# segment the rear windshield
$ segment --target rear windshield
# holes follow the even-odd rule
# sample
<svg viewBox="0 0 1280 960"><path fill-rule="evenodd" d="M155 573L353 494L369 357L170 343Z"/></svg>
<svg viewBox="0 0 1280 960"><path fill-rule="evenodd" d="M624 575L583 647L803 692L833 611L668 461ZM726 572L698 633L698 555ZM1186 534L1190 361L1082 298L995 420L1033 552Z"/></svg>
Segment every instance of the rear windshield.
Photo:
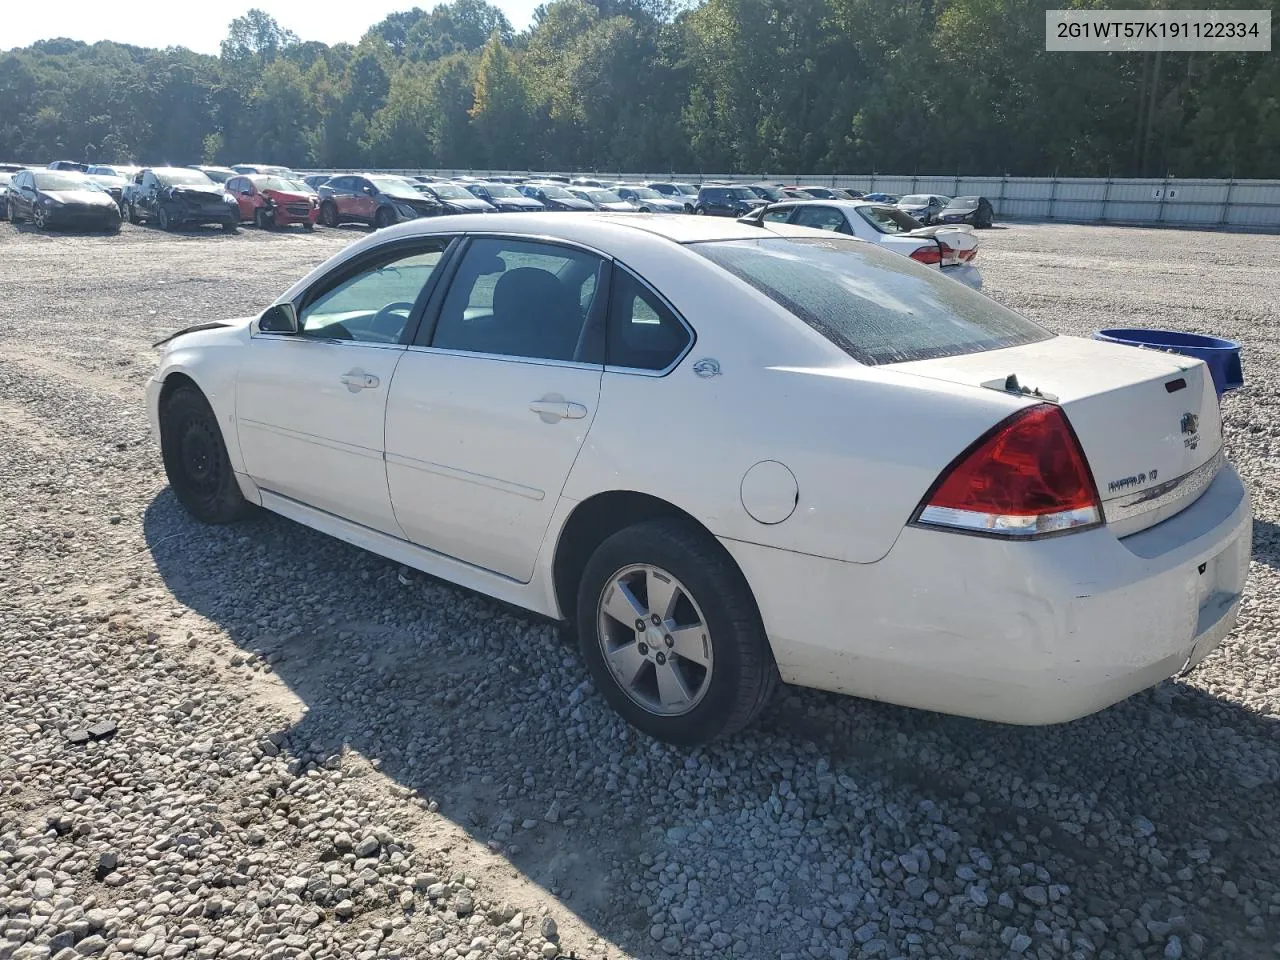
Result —
<svg viewBox="0 0 1280 960"><path fill-rule="evenodd" d="M804 321L854 358L865 364L885 364L984 351L1049 339L1050 332L938 271L857 240L836 237L808 238L778 238L694 243L688 247L746 282Z"/></svg>
<svg viewBox="0 0 1280 960"><path fill-rule="evenodd" d="M951 200L950 207L962 209L976 209L979 203L979 198L975 197L962 197Z"/></svg>
<svg viewBox="0 0 1280 960"><path fill-rule="evenodd" d="M857 213L880 233L893 234L919 229L923 226L908 214L894 207L878 206L861 206L857 208Z"/></svg>

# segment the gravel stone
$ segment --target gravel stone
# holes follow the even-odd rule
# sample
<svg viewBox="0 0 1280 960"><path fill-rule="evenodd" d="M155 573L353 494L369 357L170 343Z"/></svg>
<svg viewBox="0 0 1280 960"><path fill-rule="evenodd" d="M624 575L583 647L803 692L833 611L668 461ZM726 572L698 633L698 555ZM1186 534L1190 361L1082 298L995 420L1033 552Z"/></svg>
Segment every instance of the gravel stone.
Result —
<svg viewBox="0 0 1280 960"><path fill-rule="evenodd" d="M177 960L530 960L560 954L593 960L653 957L980 960L1011 955L1084 960L1271 957L1280 907L1280 824L1271 808L1280 766L1280 276L1280 235L1015 222L980 234L984 291L1057 333L1083 336L1118 322L1223 335L1243 342L1247 387L1222 398L1226 451L1254 494L1254 549L1238 629L1190 673L1070 725L1013 729L785 687L757 726L726 741L687 751L640 738L610 710L554 627L263 512L239 524L203 527L177 508L150 436L143 399L160 337L189 324L257 313L297 279L363 233L353 228L283 233L151 230L126 224L119 237L49 234L0 221L0 447L0 691L0 958L144 957ZM110 720L115 733L95 740L89 731Z"/></svg>

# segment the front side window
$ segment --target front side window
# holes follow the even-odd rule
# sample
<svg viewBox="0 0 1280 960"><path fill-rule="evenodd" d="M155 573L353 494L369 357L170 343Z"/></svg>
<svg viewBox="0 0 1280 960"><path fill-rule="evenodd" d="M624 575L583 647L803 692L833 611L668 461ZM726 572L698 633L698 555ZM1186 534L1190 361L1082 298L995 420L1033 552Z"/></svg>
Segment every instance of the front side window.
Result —
<svg viewBox="0 0 1280 960"><path fill-rule="evenodd" d="M772 238L694 243L688 247L747 283L805 322L855 359L865 364L884 364L986 351L1049 339L1050 333L1027 319L935 270L904 257L856 240L833 236L816 238Z"/></svg>
<svg viewBox="0 0 1280 960"><path fill-rule="evenodd" d="M689 331L669 308L645 285L624 268L616 267L613 276L606 336L606 363L611 366L650 371L664 371L682 354L692 339Z"/></svg>
<svg viewBox="0 0 1280 960"><path fill-rule="evenodd" d="M764 212L762 216L763 220L769 222L787 222L790 218L795 208L789 206L780 208L772 208Z"/></svg>
<svg viewBox="0 0 1280 960"><path fill-rule="evenodd" d="M299 314L300 335L321 339L346 340L370 343L394 344L399 342L414 306L440 262L447 244L446 238L433 238L425 248L421 246L389 253L325 289L305 302Z"/></svg>
<svg viewBox="0 0 1280 960"><path fill-rule="evenodd" d="M546 243L500 238L479 238L472 241L463 258L443 304L431 343L433 347L483 354L562 361L588 362L591 349L588 324L605 261L591 253Z"/></svg>

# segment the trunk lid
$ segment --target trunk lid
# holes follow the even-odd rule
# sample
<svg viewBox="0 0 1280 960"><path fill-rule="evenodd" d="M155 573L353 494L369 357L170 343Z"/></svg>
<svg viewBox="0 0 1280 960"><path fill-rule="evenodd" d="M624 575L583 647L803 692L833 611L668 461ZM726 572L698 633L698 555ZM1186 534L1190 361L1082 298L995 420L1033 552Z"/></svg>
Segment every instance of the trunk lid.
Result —
<svg viewBox="0 0 1280 960"><path fill-rule="evenodd" d="M1085 339L1060 336L1036 343L990 351L892 365L898 371L981 388L1021 391L1032 402L1055 402L1063 408L1081 444L1099 492L1108 524L1121 536L1149 527L1187 507L1208 487L1222 461L1221 419L1217 397L1207 365L1196 358Z"/></svg>

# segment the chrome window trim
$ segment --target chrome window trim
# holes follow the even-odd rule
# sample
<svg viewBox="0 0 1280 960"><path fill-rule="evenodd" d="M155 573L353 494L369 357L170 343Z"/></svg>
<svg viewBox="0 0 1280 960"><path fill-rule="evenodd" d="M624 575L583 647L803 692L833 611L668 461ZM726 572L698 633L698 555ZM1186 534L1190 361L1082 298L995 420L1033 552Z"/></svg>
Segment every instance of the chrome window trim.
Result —
<svg viewBox="0 0 1280 960"><path fill-rule="evenodd" d="M1107 500L1102 503L1105 519L1108 524L1121 523L1160 509L1185 499L1188 505L1200 496L1210 486L1225 462L1225 448L1221 447L1212 457L1200 466L1181 476L1130 495Z"/></svg>
<svg viewBox="0 0 1280 960"><path fill-rule="evenodd" d="M603 369L602 365L577 361L567 361L533 357L525 357L503 354L484 353L450 348L416 345L410 345L405 348L410 352L446 356L462 357L486 360L578 369L599 372Z"/></svg>

